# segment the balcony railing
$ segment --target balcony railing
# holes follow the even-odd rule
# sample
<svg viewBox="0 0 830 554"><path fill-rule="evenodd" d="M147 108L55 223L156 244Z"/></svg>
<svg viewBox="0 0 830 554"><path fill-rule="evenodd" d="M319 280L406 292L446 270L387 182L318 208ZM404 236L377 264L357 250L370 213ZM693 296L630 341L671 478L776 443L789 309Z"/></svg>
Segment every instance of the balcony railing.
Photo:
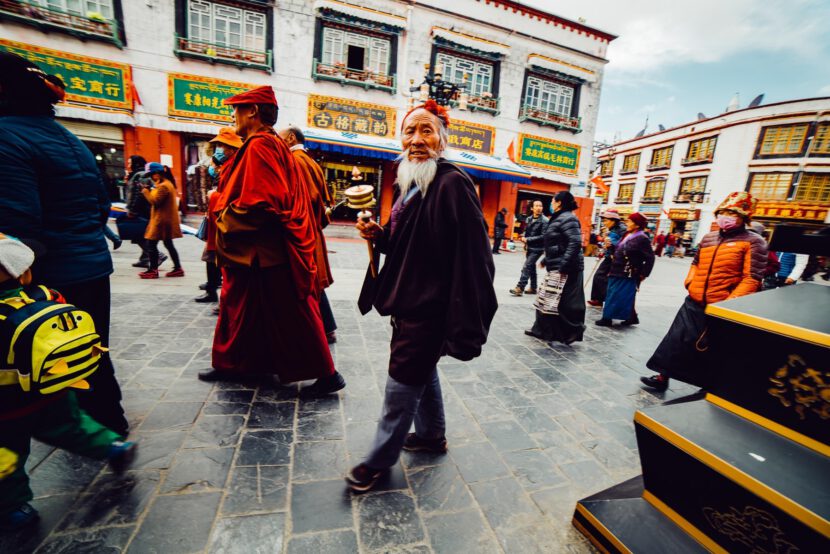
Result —
<svg viewBox="0 0 830 554"><path fill-rule="evenodd" d="M670 162L666 163L650 164L647 167L647 171L652 171L656 170L669 169L670 165Z"/></svg>
<svg viewBox="0 0 830 554"><path fill-rule="evenodd" d="M633 197L631 196L617 196L614 200L614 204L631 204L632 202Z"/></svg>
<svg viewBox="0 0 830 554"><path fill-rule="evenodd" d="M644 196L640 198L640 203L645 204L662 204L663 200L663 196L659 196L655 196L649 197Z"/></svg>
<svg viewBox="0 0 830 554"><path fill-rule="evenodd" d="M470 95L468 98L467 109L470 111L481 111L497 115L500 113L500 98L489 96L474 96ZM457 107L458 105L457 97L452 102L452 107Z"/></svg>
<svg viewBox="0 0 830 554"><path fill-rule="evenodd" d="M363 87L367 90L371 88L383 90L394 94L396 87L396 79L394 75L388 75L366 70L357 70L346 67L344 64L327 64L315 59L313 60L312 77L315 81L320 80L327 80L341 83L343 85L350 85Z"/></svg>
<svg viewBox="0 0 830 554"><path fill-rule="evenodd" d="M89 12L85 15L75 14L61 10L32 4L23 0L0 0L0 18L38 27L44 30L56 30L68 33L83 39L101 40L112 43L122 49L123 45L120 39L118 23L113 20L104 19L100 14Z"/></svg>
<svg viewBox="0 0 830 554"><path fill-rule="evenodd" d="M638 172L638 168L636 167L634 168L622 168L619 172L620 175L634 174Z"/></svg>
<svg viewBox="0 0 830 554"><path fill-rule="evenodd" d="M707 203L709 199L709 192L704 192L706 193L701 192L683 193L681 192L673 197L673 203Z"/></svg>
<svg viewBox="0 0 830 554"><path fill-rule="evenodd" d="M177 57L190 57L216 63L230 64L262 70L270 73L272 69L272 50L258 51L232 47L182 37L177 34L174 52Z"/></svg>
<svg viewBox="0 0 830 554"><path fill-rule="evenodd" d="M712 163L714 156L712 153L711 155L703 157L688 157L682 159L682 165L690 165L708 163Z"/></svg>
<svg viewBox="0 0 830 554"><path fill-rule="evenodd" d="M520 109L519 116L519 122L530 121L543 126L552 126L564 130L568 130L577 133L582 132L581 125L581 117L575 117L565 116L555 113L525 105Z"/></svg>

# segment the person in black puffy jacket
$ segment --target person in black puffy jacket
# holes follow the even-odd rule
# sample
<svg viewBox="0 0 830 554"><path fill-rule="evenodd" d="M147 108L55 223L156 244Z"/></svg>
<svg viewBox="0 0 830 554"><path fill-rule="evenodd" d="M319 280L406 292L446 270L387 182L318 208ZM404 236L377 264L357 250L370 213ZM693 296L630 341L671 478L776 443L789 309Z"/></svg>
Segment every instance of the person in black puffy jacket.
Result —
<svg viewBox="0 0 830 554"><path fill-rule="evenodd" d="M532 214L527 218L525 231L523 239L527 249L526 260L521 272L520 279L515 288L508 290L512 296L521 296L525 293L532 294L537 294L537 286L536 263L542 256L544 252L544 232L549 222L548 218L543 215L543 203L539 200L534 200L532 208ZM525 291L524 287L528 284L529 280L531 288Z"/></svg>
<svg viewBox="0 0 830 554"><path fill-rule="evenodd" d="M553 202L553 214L544 234L544 247L545 257L543 263L548 272L541 286L535 304L536 310L536 319L532 329L525 331L526 334L546 341L558 341L568 344L583 340L585 312L585 302L583 288L583 273L584 269L581 226L579 221L573 212L578 207L571 192L562 191L556 195Z"/></svg>
<svg viewBox="0 0 830 554"><path fill-rule="evenodd" d="M35 241L44 247L44 252L31 268L36 281L61 292L68 302L89 313L95 322L104 346L108 345L110 314L110 275L114 268L103 230L110 213L110 201L93 155L81 141L55 120L53 105L63 99L65 86L57 77L45 74L34 64L12 53L0 53L0 170L4 178L0 181L0 232L19 238ZM79 396L79 403L95 420L123 436L127 434L128 424L121 406L121 392L108 354L101 358L100 368L87 380L93 389Z"/></svg>

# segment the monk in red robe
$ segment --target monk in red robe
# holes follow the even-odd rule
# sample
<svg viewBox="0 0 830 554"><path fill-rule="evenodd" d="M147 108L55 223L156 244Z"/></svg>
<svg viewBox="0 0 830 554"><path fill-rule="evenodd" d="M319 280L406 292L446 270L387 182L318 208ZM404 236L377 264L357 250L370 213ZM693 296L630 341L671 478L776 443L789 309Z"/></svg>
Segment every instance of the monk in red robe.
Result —
<svg viewBox="0 0 830 554"><path fill-rule="evenodd" d="M216 246L217 263L223 270L222 302L214 340L211 369L198 375L204 381L230 380L259 375L276 374L282 384L316 378L317 382L301 391L305 397L332 393L343 388L346 382L335 369L326 340L318 304L319 289L314 251L316 242L315 220L311 212L308 189L286 145L273 130L279 108L272 88L266 85L224 100L233 107L236 132L245 141L230 167L224 169L227 174L214 207L217 227Z"/></svg>
<svg viewBox="0 0 830 554"><path fill-rule="evenodd" d="M325 237L322 230L330 223L327 208L330 203L330 197L324 173L322 169L306 151L304 143L304 134L300 129L292 125L279 131L279 136L285 140L293 156L299 171L304 174L305 180L308 186L312 209L316 221L317 239L315 247L315 259L317 263L317 270L318 282L321 289L320 298L320 310L328 342L332 343L336 342L336 323L325 289L333 283L333 279L328 258Z"/></svg>

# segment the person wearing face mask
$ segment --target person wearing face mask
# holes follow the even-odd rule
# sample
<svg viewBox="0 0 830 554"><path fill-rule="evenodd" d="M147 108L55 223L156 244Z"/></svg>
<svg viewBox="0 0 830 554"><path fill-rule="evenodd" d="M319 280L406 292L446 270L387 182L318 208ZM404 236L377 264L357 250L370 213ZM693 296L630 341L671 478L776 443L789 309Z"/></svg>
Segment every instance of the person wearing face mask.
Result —
<svg viewBox="0 0 830 554"><path fill-rule="evenodd" d="M223 167L231 167L236 153L243 144L241 139L232 127L225 127L220 129L219 134L209 141L208 153L211 157L208 168L208 172L214 183L214 187L208 193L208 209L205 217L207 226L205 240L205 246L202 256L202 260L206 265L207 281L199 287L205 293L193 300L198 303L212 303L218 301L218 290L221 285L221 272L216 264L216 224L214 211L218 197L216 191L220 189L222 182L221 177L229 172L222 172Z"/></svg>
<svg viewBox="0 0 830 554"><path fill-rule="evenodd" d="M767 264L767 248L765 240L758 234L746 228L755 210L756 200L747 192L732 192L718 207L715 212L719 229L706 234L701 241L685 281L685 286L689 293L677 314L669 330L648 362L647 367L660 373L640 379L644 385L658 391L665 391L668 387L670 377L699 386L707 386L700 378L701 358L707 348L705 342L705 308L709 304L743 296L759 291Z"/></svg>
<svg viewBox="0 0 830 554"><path fill-rule="evenodd" d="M166 273L166 277L184 277L184 271L181 266L178 253L173 244L173 239L182 237L177 202L177 193L175 185L175 180L169 168L157 162L151 162L146 165L146 172L150 179L152 184L145 187L141 192L151 206L150 220L144 235L146 241L149 257L149 266L148 270L139 274L142 279L159 279L158 265L159 261L158 241L162 241L174 264L174 269Z"/></svg>

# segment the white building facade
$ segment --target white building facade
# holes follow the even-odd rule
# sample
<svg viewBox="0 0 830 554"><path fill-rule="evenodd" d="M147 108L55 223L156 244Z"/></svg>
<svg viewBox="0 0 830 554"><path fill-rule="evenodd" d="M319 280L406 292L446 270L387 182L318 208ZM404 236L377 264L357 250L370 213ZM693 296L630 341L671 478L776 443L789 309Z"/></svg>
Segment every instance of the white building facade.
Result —
<svg viewBox="0 0 830 554"><path fill-rule="evenodd" d="M369 0L28 0L0 3L0 48L24 55L67 82L68 102L58 107L58 118L89 145L112 182L121 178L126 157L135 155L169 164L178 180L184 204L195 210L204 209L203 194L193 182L193 166L203 157L204 143L231 119L221 100L244 89L262 85L274 86L280 106L279 126L292 123L306 129L309 149L323 165L336 198L349 184L354 167L378 191L381 216L389 211L400 120L414 102L418 102L424 76L441 70L444 80L466 84L466 94L453 99L452 157L475 177L488 220L503 206L513 214L526 209L527 202L587 182L607 48L614 35L510 1L482 0L439 1Z"/></svg>
<svg viewBox="0 0 830 554"><path fill-rule="evenodd" d="M598 173L609 188L603 206L617 209L620 213L641 212L654 222L659 231L680 233L688 244L695 244L712 228L715 208L730 192L746 190L759 200L755 219L771 226L783 222L819 227L830 222L830 98L815 98L782 102L729 112L630 140L617 143L600 153Z"/></svg>

